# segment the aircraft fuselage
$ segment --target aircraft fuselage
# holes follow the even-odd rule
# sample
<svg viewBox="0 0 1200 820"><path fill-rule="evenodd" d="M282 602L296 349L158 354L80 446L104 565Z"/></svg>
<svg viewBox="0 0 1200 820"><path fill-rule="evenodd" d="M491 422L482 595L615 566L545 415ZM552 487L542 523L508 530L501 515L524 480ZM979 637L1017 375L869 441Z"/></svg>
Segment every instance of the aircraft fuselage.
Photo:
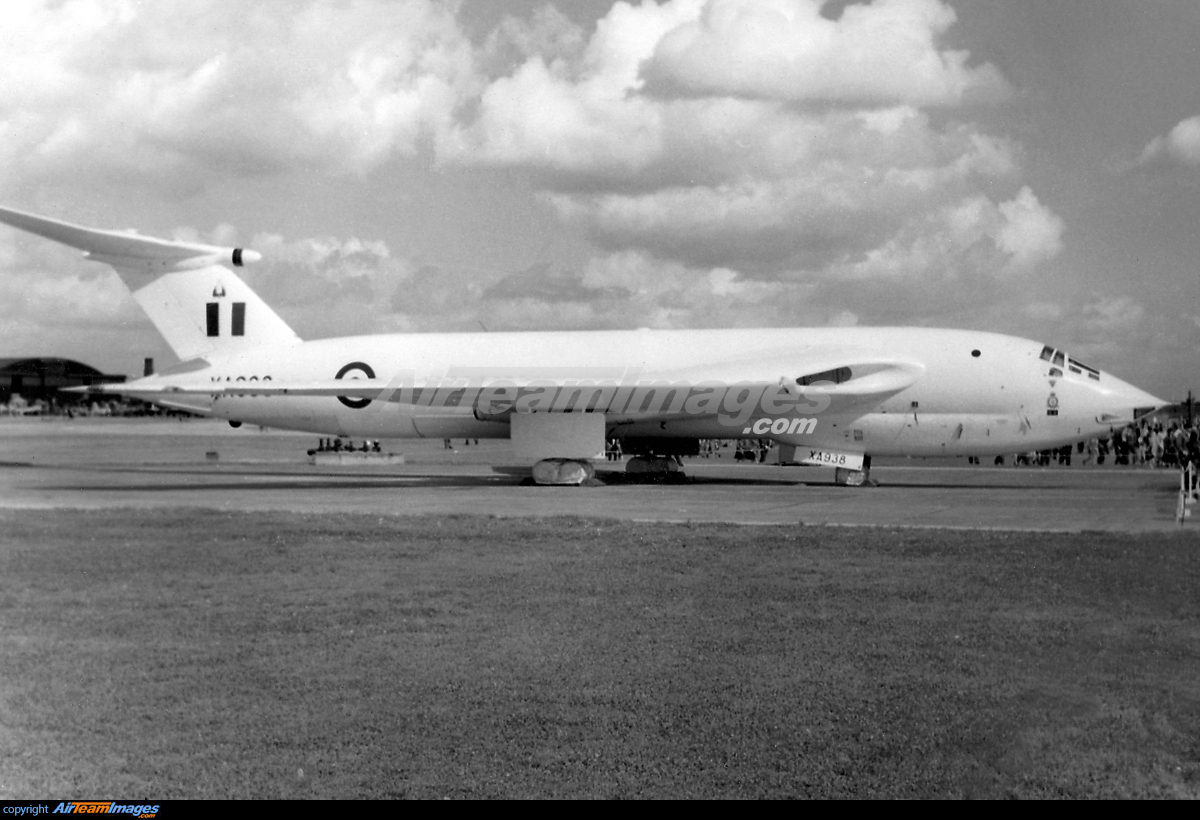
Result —
<svg viewBox="0 0 1200 820"><path fill-rule="evenodd" d="M313 341L210 360L210 367L187 374L188 381L218 383L244 381L299 382L313 377L376 378L401 390L388 401L312 396L217 396L208 403L212 415L237 421L331 435L377 438L507 438L510 426L502 415L482 413L470 387L494 378L545 379L561 393L575 384L613 383L607 404L586 409L605 413L608 435L626 438L769 438L782 443L877 455L973 455L1040 450L1104 434L1132 420L1134 408L1153 406L1155 398L1110 375L1041 358L1042 343L992 333L914 328L823 328L815 329L658 330L374 335ZM841 362L849 364L849 380L789 403L747 402L753 385L794 385L798 379ZM683 394L694 397L715 384L726 388L725 401L708 412L690 412ZM877 388L863 393L838 392L874 375L885 374ZM653 407L655 385L679 389ZM888 379L894 368L901 368L907 379ZM639 384L647 401L634 402Z"/></svg>

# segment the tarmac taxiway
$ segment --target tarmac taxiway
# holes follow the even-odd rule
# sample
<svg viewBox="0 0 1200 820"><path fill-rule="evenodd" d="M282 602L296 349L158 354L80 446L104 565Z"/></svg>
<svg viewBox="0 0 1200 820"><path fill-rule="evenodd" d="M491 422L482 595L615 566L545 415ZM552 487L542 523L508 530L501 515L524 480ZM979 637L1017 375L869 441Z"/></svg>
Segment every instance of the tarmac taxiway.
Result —
<svg viewBox="0 0 1200 820"><path fill-rule="evenodd" d="M209 420L41 419L0 419L0 508L132 508L195 507L228 510L377 513L390 515L479 514L504 517L573 516L639 520L768 524L976 528L1053 531L1200 531L1200 524L1175 522L1178 476L1174 471L1116 467L1003 467L894 461L873 468L880 487L852 488L834 485L833 470L740 463L729 459L690 459L686 466L689 480L682 484L635 484L618 476L606 487L529 487L491 467L506 460L508 442L488 441L446 449L441 440L391 442L387 449L406 453L405 465L311 465L305 451L317 445L315 436L229 426Z"/></svg>
<svg viewBox="0 0 1200 820"><path fill-rule="evenodd" d="M815 525L938 527L1062 531L1176 531L1177 474L1172 471L1112 467L1035 468L952 465L897 461L877 466L872 472L882 486L867 488L836 487L832 470L739 463L728 459L689 459L687 484L634 484L620 477L603 487L529 487L491 467L506 460L508 442L488 441L446 449L439 439L390 443L407 454L405 465L311 465L305 452L317 443L314 436L248 428L236 429L207 420L41 419L0 419L0 508L118 508L195 507L231 510L412 514L606 517L633 520Z"/></svg>

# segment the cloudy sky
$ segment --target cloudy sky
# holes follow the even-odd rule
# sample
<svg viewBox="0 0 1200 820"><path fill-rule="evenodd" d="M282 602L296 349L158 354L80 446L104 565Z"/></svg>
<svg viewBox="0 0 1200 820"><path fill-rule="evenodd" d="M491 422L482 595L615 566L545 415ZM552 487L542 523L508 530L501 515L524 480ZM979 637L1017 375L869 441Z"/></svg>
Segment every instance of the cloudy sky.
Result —
<svg viewBox="0 0 1200 820"><path fill-rule="evenodd" d="M1200 386L1200 9L1195 0L645 0L637 4L604 0L194 0L185 4L106 0L9 0L0 23L0 204L85 224L251 246L266 256L245 277L304 338L391 331L904 324L985 329L1046 341L1169 399ZM109 372L138 373L144 355L168 365L173 358L110 270L38 239L0 228L0 356L38 354L76 357Z"/></svg>

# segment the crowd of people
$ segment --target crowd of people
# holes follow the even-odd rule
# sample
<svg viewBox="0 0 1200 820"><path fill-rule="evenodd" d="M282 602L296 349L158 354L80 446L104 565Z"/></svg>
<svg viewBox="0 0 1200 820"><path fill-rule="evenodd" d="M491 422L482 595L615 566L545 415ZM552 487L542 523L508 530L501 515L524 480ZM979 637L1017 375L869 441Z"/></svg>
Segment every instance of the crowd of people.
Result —
<svg viewBox="0 0 1200 820"><path fill-rule="evenodd" d="M765 462L774 443L768 439L701 439L699 445L698 457L705 458L720 457L720 450L733 449L732 457L737 461ZM622 461L625 455L620 438L607 439L605 453L608 461Z"/></svg>
<svg viewBox="0 0 1200 820"><path fill-rule="evenodd" d="M1011 457L1014 466L1047 466L1053 462L1063 465L1071 465L1073 456L1078 458L1081 465L1097 465L1140 466L1154 468L1183 469L1190 463L1200 462L1200 425L1194 422L1178 421L1144 420L1125 427L1113 429L1110 435L1079 442L1074 447L1067 445L1057 449L1017 454ZM995 465L1005 464L1005 456L996 456ZM979 463L978 458L971 458L972 463Z"/></svg>
<svg viewBox="0 0 1200 820"><path fill-rule="evenodd" d="M361 447L355 445L352 440L343 441L341 437L335 438L320 438L318 449L309 451L310 456L316 452L359 452L366 453L371 452L378 453L382 452L380 441L363 440Z"/></svg>

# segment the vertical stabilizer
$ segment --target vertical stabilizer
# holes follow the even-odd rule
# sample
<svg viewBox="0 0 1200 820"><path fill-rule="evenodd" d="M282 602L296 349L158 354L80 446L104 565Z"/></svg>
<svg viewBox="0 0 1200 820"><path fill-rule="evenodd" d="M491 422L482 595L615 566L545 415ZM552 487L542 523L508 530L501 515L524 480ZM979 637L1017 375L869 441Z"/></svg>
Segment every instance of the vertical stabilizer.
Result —
<svg viewBox="0 0 1200 820"><path fill-rule="evenodd" d="M210 355L231 354L263 346L283 345L301 341L294 332L232 269L260 259L254 251L164 240L128 232L91 229L0 207L0 222L85 251L84 257L109 264L116 270L144 311L178 357L183 360Z"/></svg>

